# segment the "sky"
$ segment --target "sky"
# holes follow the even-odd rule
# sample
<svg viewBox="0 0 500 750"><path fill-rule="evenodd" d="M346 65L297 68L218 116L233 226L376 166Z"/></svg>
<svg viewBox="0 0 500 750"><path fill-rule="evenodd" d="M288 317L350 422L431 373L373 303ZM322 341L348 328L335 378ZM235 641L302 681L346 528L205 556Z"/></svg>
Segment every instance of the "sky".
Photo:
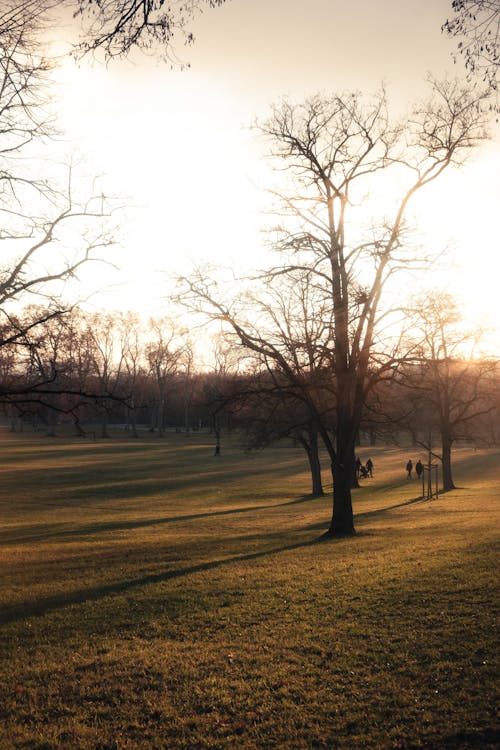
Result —
<svg viewBox="0 0 500 750"><path fill-rule="evenodd" d="M262 230L270 221L262 212L267 203L265 191L274 181L265 159L263 145L249 125L268 116L270 105L285 95L300 101L312 93L351 89L372 93L384 82L396 111L402 112L425 92L425 76L429 71L438 77L463 73L450 57L455 44L440 32L449 11L450 0L292 0L228 0L223 7L206 11L192 26L196 39L193 47L176 46L177 55L192 66L187 70L171 69L157 57L135 53L130 59L102 65L65 59L56 75L61 127L64 132L64 148L80 156L89 172L104 174L107 191L124 199L128 206L120 231L121 243L111 258L120 270L89 270L83 283L101 291L91 298L96 307L137 309L145 315L161 315L171 286L170 275L187 271L192 263L209 263L251 270L267 263ZM500 139L497 126L493 123L494 139L476 151L461 173L446 176L420 201L418 219L423 238L437 250L451 246L446 268L413 280L414 288L443 286L462 300L464 313L470 320L487 318L493 327L500 323L497 301L500 266L497 211L500 205ZM62 37L70 39L76 28L69 22Z"/></svg>

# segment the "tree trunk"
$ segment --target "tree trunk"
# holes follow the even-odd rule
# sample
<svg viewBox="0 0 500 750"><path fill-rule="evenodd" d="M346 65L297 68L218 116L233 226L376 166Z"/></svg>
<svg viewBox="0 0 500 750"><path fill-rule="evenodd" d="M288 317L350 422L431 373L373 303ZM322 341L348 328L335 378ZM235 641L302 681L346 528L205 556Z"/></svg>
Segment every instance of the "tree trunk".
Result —
<svg viewBox="0 0 500 750"><path fill-rule="evenodd" d="M219 456L221 451L221 429L217 419L218 418L214 418L213 425L216 440L214 456L215 455Z"/></svg>
<svg viewBox="0 0 500 750"><path fill-rule="evenodd" d="M329 533L338 536L349 536L355 534L351 492L352 483L355 472L355 439L360 426L361 408L361 401L356 402L356 380L348 364L348 333L346 312L343 306L336 322L336 330L338 334L336 349L339 370L337 380L337 409L335 435L335 450L330 455L333 459L331 464L333 483L333 510Z"/></svg>
<svg viewBox="0 0 500 750"><path fill-rule="evenodd" d="M133 406L128 409L128 415L129 421L132 431L132 437L134 438L138 438L137 425L136 414L134 406Z"/></svg>
<svg viewBox="0 0 500 750"><path fill-rule="evenodd" d="M338 414L336 432L336 452L331 465L333 482L333 510L329 533L338 536L349 536L355 534L351 492L352 479L355 472L355 454L354 445L357 428L351 414L345 411L344 414Z"/></svg>
<svg viewBox="0 0 500 750"><path fill-rule="evenodd" d="M320 496L324 495L324 491L322 485L321 466L319 457L318 438L317 430L311 427L310 436L310 440L306 447L306 450L309 462L312 485L312 495L316 496Z"/></svg>
<svg viewBox="0 0 500 750"><path fill-rule="evenodd" d="M56 413L50 408L48 412L47 423L47 428L46 437L56 437Z"/></svg>
<svg viewBox="0 0 500 750"><path fill-rule="evenodd" d="M352 468L350 460L343 464L338 460L332 466L333 490L333 511L332 518L329 530L330 534L338 536L349 536L355 534L351 494Z"/></svg>
<svg viewBox="0 0 500 750"><path fill-rule="evenodd" d="M352 464L351 485L351 489L355 489L360 487L358 473L356 465L356 455L353 451Z"/></svg>
<svg viewBox="0 0 500 750"><path fill-rule="evenodd" d="M157 421L158 435L160 438L164 437L163 420L164 422L164 403L163 398L160 398L157 409Z"/></svg>
<svg viewBox="0 0 500 750"><path fill-rule="evenodd" d="M78 418L79 417L75 417L73 423L75 430L75 432L76 436L81 437L86 437L86 433L81 424Z"/></svg>
<svg viewBox="0 0 500 750"><path fill-rule="evenodd" d="M107 440L110 436L108 430L108 419L107 414L103 414L101 418L101 437Z"/></svg>
<svg viewBox="0 0 500 750"><path fill-rule="evenodd" d="M451 456L452 440L446 435L442 435L442 469L443 491L447 491L455 489L455 487L452 476Z"/></svg>

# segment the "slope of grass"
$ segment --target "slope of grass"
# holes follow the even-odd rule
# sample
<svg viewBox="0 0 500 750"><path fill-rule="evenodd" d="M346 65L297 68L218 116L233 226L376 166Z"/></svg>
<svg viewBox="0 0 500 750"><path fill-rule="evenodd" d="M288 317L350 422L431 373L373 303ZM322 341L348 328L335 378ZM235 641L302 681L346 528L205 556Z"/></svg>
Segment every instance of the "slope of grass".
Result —
<svg viewBox="0 0 500 750"><path fill-rule="evenodd" d="M302 453L286 445L247 457L234 443L224 444L221 457L213 457L213 440L202 435L95 442L7 436L1 438L0 529L1 603L0 748L108 750L314 748L495 748L499 739L494 722L496 661L495 618L496 521L499 493L496 478L500 452L459 450L455 478L462 488L431 502L418 502L419 484L405 481L406 455L397 449L371 448L376 476L354 493L357 537L336 541L323 536L330 516L330 497L309 499L309 481Z"/></svg>

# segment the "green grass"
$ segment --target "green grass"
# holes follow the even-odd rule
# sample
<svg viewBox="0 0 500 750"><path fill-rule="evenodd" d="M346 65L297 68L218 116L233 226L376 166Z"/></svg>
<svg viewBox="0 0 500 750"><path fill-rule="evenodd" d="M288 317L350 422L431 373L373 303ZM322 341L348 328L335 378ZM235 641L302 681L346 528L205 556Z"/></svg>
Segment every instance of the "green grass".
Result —
<svg viewBox="0 0 500 750"><path fill-rule="evenodd" d="M121 436L105 441L17 436L1 433L0 532L1 600L0 747L36 750L157 750L361 748L437 749L497 748L499 740L494 717L496 664L495 574L500 451L458 450L454 479L462 488L431 502L416 501L420 485L405 480L406 453L394 448L371 449L376 475L354 493L357 536L337 541L324 536L330 517L331 497L313 499L303 453L285 445L248 457L233 442L225 443L221 457L213 457L213 439L200 435L129 440Z"/></svg>

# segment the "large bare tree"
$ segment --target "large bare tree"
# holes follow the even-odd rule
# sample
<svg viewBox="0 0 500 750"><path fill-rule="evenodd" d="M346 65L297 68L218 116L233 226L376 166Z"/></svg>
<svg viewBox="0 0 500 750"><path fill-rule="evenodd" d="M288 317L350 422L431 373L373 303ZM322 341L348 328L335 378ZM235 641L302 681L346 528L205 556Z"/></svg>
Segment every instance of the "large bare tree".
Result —
<svg viewBox="0 0 500 750"><path fill-rule="evenodd" d="M230 300L200 276L185 277L183 302L230 327L245 347L274 362L297 389L314 417L330 457L334 486L330 534L341 535L355 533L351 495L355 443L367 394L387 366L379 340L390 309L383 305L383 294L393 274L423 263L422 256L409 241L406 218L412 198L451 166L461 163L466 153L484 137L485 116L481 108L482 97L457 83L430 81L431 93L427 102L419 103L404 124L391 122L384 90L368 102L357 92L314 97L297 106L284 100L258 128L271 144L271 155L281 170L281 183L275 193L283 219L276 229L275 245L281 261L264 276L270 285L303 273L325 301L325 335L315 344L316 355L323 357L322 376L327 377L334 408L325 411L321 389L309 388L301 370L297 372L286 351L259 333L259 312L252 319L241 296ZM381 205L388 192L391 196L384 210Z"/></svg>
<svg viewBox="0 0 500 750"><path fill-rule="evenodd" d="M110 221L113 210L110 202L95 183L88 190L77 187L72 166L61 168L46 158L46 150L55 134L50 112L50 74L52 65L43 55L39 40L40 27L44 17L30 12L13 1L7 0L0 14L0 249L2 256L0 267L0 350L32 347L35 331L72 307L64 295L84 265L96 260L114 240ZM0 388L0 400L20 401L26 395L4 383ZM29 314L23 314L22 308L33 303ZM44 382L42 377L37 387L42 393Z"/></svg>

